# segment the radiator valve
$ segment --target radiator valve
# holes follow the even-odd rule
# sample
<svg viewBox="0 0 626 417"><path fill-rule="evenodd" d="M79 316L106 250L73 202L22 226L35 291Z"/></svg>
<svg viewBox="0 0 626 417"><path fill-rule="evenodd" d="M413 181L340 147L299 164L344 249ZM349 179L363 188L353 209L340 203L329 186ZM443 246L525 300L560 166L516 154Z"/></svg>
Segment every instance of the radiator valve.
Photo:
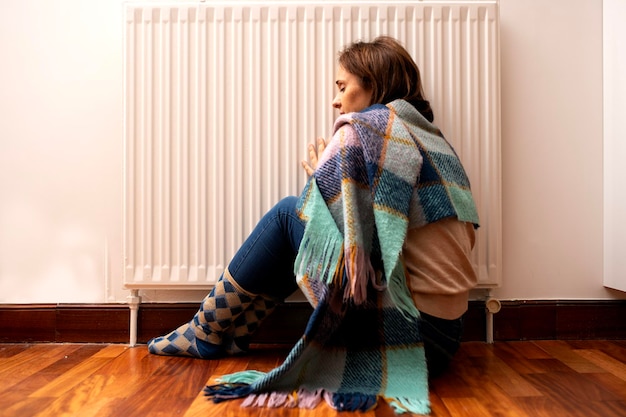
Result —
<svg viewBox="0 0 626 417"><path fill-rule="evenodd" d="M495 298L488 298L485 303L486 308L488 312L494 314L499 312L501 308L501 304L499 300Z"/></svg>

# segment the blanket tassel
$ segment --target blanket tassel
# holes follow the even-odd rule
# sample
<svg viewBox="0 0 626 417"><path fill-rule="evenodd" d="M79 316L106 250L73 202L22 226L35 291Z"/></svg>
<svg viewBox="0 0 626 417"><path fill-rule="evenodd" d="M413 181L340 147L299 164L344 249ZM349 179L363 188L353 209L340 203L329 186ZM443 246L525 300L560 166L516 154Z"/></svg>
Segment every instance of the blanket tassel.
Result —
<svg viewBox="0 0 626 417"><path fill-rule="evenodd" d="M334 409L338 411L359 411L366 412L375 408L377 404L377 396L357 393L328 393L325 397L328 404Z"/></svg>
<svg viewBox="0 0 626 417"><path fill-rule="evenodd" d="M296 408L313 409L321 402L323 390L317 390L313 392L309 392L305 390L300 390L290 393L281 392L261 393L250 393L241 404L241 407L245 408L252 407L261 407L276 408L280 407L291 408Z"/></svg>
<svg viewBox="0 0 626 417"><path fill-rule="evenodd" d="M210 397L214 403L217 403L228 400L246 397L252 392L252 386L245 384L218 384L205 387L204 392L205 396Z"/></svg>
<svg viewBox="0 0 626 417"><path fill-rule="evenodd" d="M290 398L290 394L282 392L273 392L267 393L252 394L248 395L241 405L242 408L257 407L280 408L278 407L292 408L295 406L295 402Z"/></svg>

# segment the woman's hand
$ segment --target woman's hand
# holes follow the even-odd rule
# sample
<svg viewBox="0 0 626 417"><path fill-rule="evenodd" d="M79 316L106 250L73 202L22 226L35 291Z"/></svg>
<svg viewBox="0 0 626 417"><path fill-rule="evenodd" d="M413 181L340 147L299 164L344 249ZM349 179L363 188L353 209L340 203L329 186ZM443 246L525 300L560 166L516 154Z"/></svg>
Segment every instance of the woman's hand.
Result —
<svg viewBox="0 0 626 417"><path fill-rule="evenodd" d="M317 167L319 157L323 152L326 146L325 138L317 138L317 147L313 144L309 144L308 149L309 163L305 160L301 161L302 166L306 172L310 177L314 172Z"/></svg>

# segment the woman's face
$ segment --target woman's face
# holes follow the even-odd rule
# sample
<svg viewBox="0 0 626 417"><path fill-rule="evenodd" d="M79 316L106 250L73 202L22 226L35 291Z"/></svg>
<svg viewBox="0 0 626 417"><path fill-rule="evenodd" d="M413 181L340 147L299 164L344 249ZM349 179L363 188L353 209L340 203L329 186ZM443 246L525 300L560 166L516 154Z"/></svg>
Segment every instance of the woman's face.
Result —
<svg viewBox="0 0 626 417"><path fill-rule="evenodd" d="M339 110L340 114L360 111L366 108L371 104L372 92L364 89L360 83L358 77L346 71L343 67L339 66L337 74L336 84L338 89L339 90L332 103L333 107Z"/></svg>

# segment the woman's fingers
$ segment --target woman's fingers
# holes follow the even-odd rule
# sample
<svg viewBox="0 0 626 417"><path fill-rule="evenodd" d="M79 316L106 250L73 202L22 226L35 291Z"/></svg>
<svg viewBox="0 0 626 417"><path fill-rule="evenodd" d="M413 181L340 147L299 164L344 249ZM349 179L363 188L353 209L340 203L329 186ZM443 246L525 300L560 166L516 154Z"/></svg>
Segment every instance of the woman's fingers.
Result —
<svg viewBox="0 0 626 417"><path fill-rule="evenodd" d="M314 170L317 166L317 162L318 160L317 158L317 154L315 146L313 144L309 144L308 147L308 152L309 162L311 166L312 166Z"/></svg>
<svg viewBox="0 0 626 417"><path fill-rule="evenodd" d="M317 167L318 162L318 158L323 152L325 148L326 143L324 138L317 138L317 147L313 144L309 144L308 149L308 162L304 160L302 161L302 165L306 173L311 176Z"/></svg>
<svg viewBox="0 0 626 417"><path fill-rule="evenodd" d="M313 175L314 171L314 169L307 163L308 162L303 160L301 163L305 171L309 176Z"/></svg>
<svg viewBox="0 0 626 417"><path fill-rule="evenodd" d="M320 137L320 138L317 139L317 157L318 157L324 152L326 145L325 139Z"/></svg>

